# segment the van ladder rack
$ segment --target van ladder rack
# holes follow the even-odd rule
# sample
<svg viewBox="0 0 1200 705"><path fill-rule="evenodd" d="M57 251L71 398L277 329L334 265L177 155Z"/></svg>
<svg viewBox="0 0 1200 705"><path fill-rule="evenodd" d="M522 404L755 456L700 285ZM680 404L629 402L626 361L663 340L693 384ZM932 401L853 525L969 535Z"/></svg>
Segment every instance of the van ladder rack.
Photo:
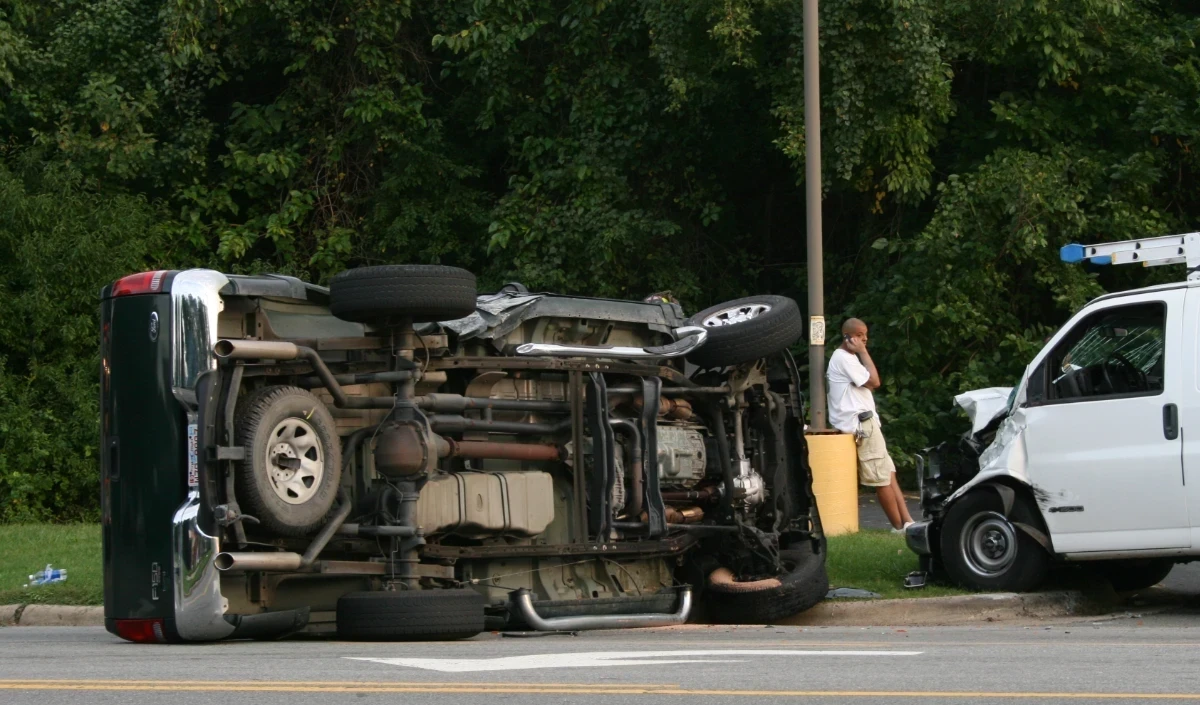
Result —
<svg viewBox="0 0 1200 705"><path fill-rule="evenodd" d="M1187 264L1187 280L1200 280L1200 232L1179 235L1147 238L1088 245L1070 244L1061 248L1060 257L1063 262L1076 263L1086 260L1098 265L1140 263L1144 266L1158 266L1174 264Z"/></svg>

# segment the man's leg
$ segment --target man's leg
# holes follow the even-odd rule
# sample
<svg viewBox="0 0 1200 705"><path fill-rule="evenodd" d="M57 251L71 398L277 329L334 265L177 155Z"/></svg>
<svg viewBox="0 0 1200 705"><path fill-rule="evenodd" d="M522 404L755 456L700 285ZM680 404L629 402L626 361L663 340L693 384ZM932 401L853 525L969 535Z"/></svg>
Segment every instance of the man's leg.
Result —
<svg viewBox="0 0 1200 705"><path fill-rule="evenodd" d="M896 509L902 523L897 528L914 521L908 509L907 504L902 491L898 483L897 475L894 470L891 474L891 483L888 488L893 492Z"/></svg>
<svg viewBox="0 0 1200 705"><path fill-rule="evenodd" d="M878 501L880 505L892 526L897 529L902 527L902 519L899 508L896 504L894 495L891 484L883 486L876 487Z"/></svg>

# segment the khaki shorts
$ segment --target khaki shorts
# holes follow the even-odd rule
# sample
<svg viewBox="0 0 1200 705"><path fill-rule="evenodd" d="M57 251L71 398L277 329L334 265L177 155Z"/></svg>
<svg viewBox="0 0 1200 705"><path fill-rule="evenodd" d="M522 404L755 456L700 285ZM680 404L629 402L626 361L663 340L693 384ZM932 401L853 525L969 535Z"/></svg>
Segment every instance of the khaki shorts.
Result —
<svg viewBox="0 0 1200 705"><path fill-rule="evenodd" d="M895 471L894 463L887 451L886 443L876 417L861 423L862 437L858 438L858 446L857 451L859 479L862 485L870 487L880 487L889 485L892 480L891 476Z"/></svg>

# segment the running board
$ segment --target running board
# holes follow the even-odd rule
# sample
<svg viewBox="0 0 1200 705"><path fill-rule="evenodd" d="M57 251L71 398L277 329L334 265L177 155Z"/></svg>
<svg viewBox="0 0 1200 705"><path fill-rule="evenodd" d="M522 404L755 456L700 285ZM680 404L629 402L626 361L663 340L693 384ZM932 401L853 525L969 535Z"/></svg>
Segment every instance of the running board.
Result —
<svg viewBox="0 0 1200 705"><path fill-rule="evenodd" d="M543 618L536 611L532 598L532 594L528 589L522 588L513 593L513 600L520 615L526 623L536 631L574 631L608 629L639 628L672 626L686 623L692 609L692 592L690 586L686 586L680 591L678 606L674 613L662 613L611 615L571 616Z"/></svg>
<svg viewBox="0 0 1200 705"><path fill-rule="evenodd" d="M698 326L685 326L673 330L676 341L663 346L641 347L600 345L596 346L535 343L528 343L518 346L516 350L518 355L536 355L570 357L599 357L625 359L656 359L680 357L689 354L705 343L708 333L705 328Z"/></svg>

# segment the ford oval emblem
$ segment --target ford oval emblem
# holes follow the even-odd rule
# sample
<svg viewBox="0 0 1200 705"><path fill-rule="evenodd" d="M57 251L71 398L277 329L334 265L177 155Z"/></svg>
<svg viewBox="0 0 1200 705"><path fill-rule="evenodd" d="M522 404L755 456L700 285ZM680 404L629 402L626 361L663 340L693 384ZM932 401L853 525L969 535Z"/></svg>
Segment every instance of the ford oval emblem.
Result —
<svg viewBox="0 0 1200 705"><path fill-rule="evenodd" d="M157 312L151 312L149 324L149 336L151 341L156 341L159 334L159 318Z"/></svg>

